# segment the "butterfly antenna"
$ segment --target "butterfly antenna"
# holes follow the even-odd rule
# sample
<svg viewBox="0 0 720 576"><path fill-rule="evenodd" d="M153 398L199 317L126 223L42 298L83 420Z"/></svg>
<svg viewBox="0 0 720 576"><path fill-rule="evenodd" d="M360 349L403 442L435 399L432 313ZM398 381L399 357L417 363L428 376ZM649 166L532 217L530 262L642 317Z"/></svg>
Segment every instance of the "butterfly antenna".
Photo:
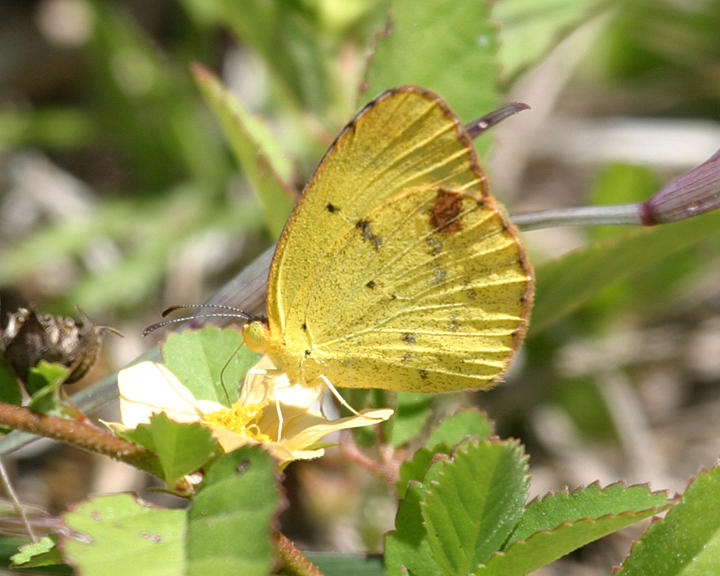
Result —
<svg viewBox="0 0 720 576"><path fill-rule="evenodd" d="M465 125L468 135L473 139L504 120L513 115L524 110L530 109L529 105L519 102L512 102L502 106L495 110Z"/></svg>
<svg viewBox="0 0 720 576"><path fill-rule="evenodd" d="M156 330L169 325L181 323L193 320L209 318L232 318L244 320L246 322L252 321L259 318L252 315L239 308L233 306L218 304L189 304L185 305L177 305L169 307L162 312L161 316L164 317L178 310L193 309L204 309L209 308L223 310L228 312L191 315L157 322L148 326L143 330L142 335L146 336Z"/></svg>

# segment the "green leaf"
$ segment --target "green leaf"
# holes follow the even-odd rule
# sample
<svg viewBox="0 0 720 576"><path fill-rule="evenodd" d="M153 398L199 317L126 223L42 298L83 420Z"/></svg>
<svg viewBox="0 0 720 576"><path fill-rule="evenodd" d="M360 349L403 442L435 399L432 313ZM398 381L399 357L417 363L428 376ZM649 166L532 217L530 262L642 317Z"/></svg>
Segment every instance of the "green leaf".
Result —
<svg viewBox="0 0 720 576"><path fill-rule="evenodd" d="M305 107L320 112L326 110L330 97L330 79L328 67L332 57L324 47L328 43L318 26L313 3L285 2L266 2L262 0L245 0L241 2L229 2L225 0L183 0L188 9L201 13L204 18L229 28L241 42L260 54L264 63L269 67L272 77L287 99L296 100Z"/></svg>
<svg viewBox="0 0 720 576"><path fill-rule="evenodd" d="M247 447L228 454L213 464L198 490L188 514L189 520L187 538L188 576L226 575L263 576L269 573L273 563L271 541L271 525L277 512L279 498L277 480L274 475L275 461L258 447Z"/></svg>
<svg viewBox="0 0 720 576"><path fill-rule="evenodd" d="M371 557L365 556L331 553L315 552L304 552L304 554L312 563L316 565L322 574L326 576L383 576L385 572L383 564L380 558L376 556Z"/></svg>
<svg viewBox="0 0 720 576"><path fill-rule="evenodd" d="M436 561L445 574L467 574L480 563L487 561L491 554L500 549L522 515L528 482L526 459L518 442L514 441L471 440L459 445L450 458L436 461L425 476L424 485L427 491L420 506L427 530L427 538Z"/></svg>
<svg viewBox="0 0 720 576"><path fill-rule="evenodd" d="M199 330L187 330L169 335L162 349L163 358L166 365L192 393L196 399L211 400L227 405L238 399L238 389L248 369L257 362L259 355L249 350L245 345L240 331L233 328L222 329L216 326L206 326Z"/></svg>
<svg viewBox="0 0 720 576"><path fill-rule="evenodd" d="M26 389L29 394L33 395L49 385L59 385L67 376L69 372L69 368L57 363L52 363L41 360L38 365L30 369L28 373L28 381L26 384Z"/></svg>
<svg viewBox="0 0 720 576"><path fill-rule="evenodd" d="M229 93L214 75L203 67L196 65L193 69L194 76L205 98L221 125L224 133L232 148L236 158L258 199L262 207L268 227L273 237L278 238L292 207L292 189L287 183L291 175L291 165L284 157L268 129L257 118L253 117L233 95Z"/></svg>
<svg viewBox="0 0 720 576"><path fill-rule="evenodd" d="M504 552L492 556L485 566L478 568L473 575L521 576L539 568L589 543L638 521L658 513L670 506L666 496L660 493L653 493L645 486L626 487L617 483L604 489L594 484L585 489L567 493L553 494L531 502L527 507L522 519L511 536Z"/></svg>
<svg viewBox="0 0 720 576"><path fill-rule="evenodd" d="M524 68L534 65L546 55L558 42L578 25L585 22L600 9L614 2L607 0L504 0L495 4L492 17L500 24L500 38L499 59L504 78L514 77Z"/></svg>
<svg viewBox="0 0 720 576"><path fill-rule="evenodd" d="M492 431L491 424L484 413L472 408L471 409L463 410L444 419L433 431L425 444L427 448L431 449L440 443L449 446L454 446L468 436L473 436L479 439L484 439L491 435Z"/></svg>
<svg viewBox="0 0 720 576"><path fill-rule="evenodd" d="M72 108L49 107L43 108L28 108L17 106L0 110L0 150L4 151L20 148L47 148L63 150L84 146L88 146L97 135L96 125L84 110Z"/></svg>
<svg viewBox="0 0 720 576"><path fill-rule="evenodd" d="M35 412L60 416L64 415L67 411L61 397L61 388L70 371L68 367L55 363L49 363L43 360L35 367L29 369L26 388L31 395L28 407Z"/></svg>
<svg viewBox="0 0 720 576"><path fill-rule="evenodd" d="M716 574L720 565L720 472L720 467L716 466L709 471L700 473L688 487L677 505L670 510L664 519L652 524L640 540L634 544L631 553L616 576L637 576L641 575L666 576L674 575L693 576Z"/></svg>
<svg viewBox="0 0 720 576"><path fill-rule="evenodd" d="M534 500L526 507L526 511L510 537L510 542L525 539L538 531L554 529L562 523L588 519L595 519L608 515L629 514L638 513L645 514L649 509L656 513L671 504L664 493L651 492L647 486L640 485L628 487L621 484L615 484L602 488L596 483L582 489L575 490L571 493L563 492L553 494Z"/></svg>
<svg viewBox="0 0 720 576"><path fill-rule="evenodd" d="M448 417L441 422L433 432L426 443L426 448L422 448L416 451L411 458L404 461L400 467L399 478L396 487L399 497L403 497L410 481L422 482L426 472L436 454L450 454L454 446L469 436L474 436L481 439L491 435L491 425L483 413L472 409L461 411L454 415Z"/></svg>
<svg viewBox="0 0 720 576"><path fill-rule="evenodd" d="M152 414L149 424L141 424L137 428L125 431L122 436L131 441L141 445L156 453L166 482L171 487L183 476L196 471L219 454L221 450L212 436L211 430L197 423L183 424L171 420L163 413Z"/></svg>
<svg viewBox="0 0 720 576"><path fill-rule="evenodd" d="M396 406L389 437L390 442L395 448L403 445L419 434L430 416L429 407L433 399L432 395L416 393L398 392L396 395Z"/></svg>
<svg viewBox="0 0 720 576"><path fill-rule="evenodd" d="M685 221L634 231L600 242L593 243L561 258L536 267L537 289L535 303L530 326L530 335L541 331L587 301L602 290L618 281L641 273L652 265L690 248L710 237L715 236L720 225L720 212L712 212Z"/></svg>
<svg viewBox="0 0 720 576"><path fill-rule="evenodd" d="M465 124L497 107L496 85L498 73L495 57L498 45L496 27L490 20L490 2L474 0L436 0L428 2L418 2L411 0L393 0L389 5L388 30L378 38L374 53L368 63L366 93L371 97L399 84L415 84L434 91L441 95Z"/></svg>
<svg viewBox="0 0 720 576"><path fill-rule="evenodd" d="M399 478L396 484L396 489L400 498L404 497L411 481L421 482L431 463L436 454L451 454L451 448L445 445L440 444L435 446L433 450L422 448L416 451L411 458L403 462L400 468L399 474Z"/></svg>
<svg viewBox="0 0 720 576"><path fill-rule="evenodd" d="M22 399L21 391L15 376L5 362L0 357L0 402L18 405L21 403Z"/></svg>
<svg viewBox="0 0 720 576"><path fill-rule="evenodd" d="M420 508L420 504L423 493L423 486L416 482L409 484L403 499L399 504L395 522L395 530L387 534L385 541L385 551L384 558L388 576L435 576L442 573L439 565L437 564L429 543Z"/></svg>
<svg viewBox="0 0 720 576"><path fill-rule="evenodd" d="M19 552L11 557L12 565L25 568L56 565L64 563L62 557L52 538L46 536L35 542L20 547Z"/></svg>
<svg viewBox="0 0 720 576"><path fill-rule="evenodd" d="M134 576L184 576L186 564L183 543L186 527L186 512L182 510L171 510L145 506L127 493L108 496L100 496L90 499L63 516L64 522L72 532L61 536L60 545L68 562L85 576L103 576L126 575L130 566Z"/></svg>

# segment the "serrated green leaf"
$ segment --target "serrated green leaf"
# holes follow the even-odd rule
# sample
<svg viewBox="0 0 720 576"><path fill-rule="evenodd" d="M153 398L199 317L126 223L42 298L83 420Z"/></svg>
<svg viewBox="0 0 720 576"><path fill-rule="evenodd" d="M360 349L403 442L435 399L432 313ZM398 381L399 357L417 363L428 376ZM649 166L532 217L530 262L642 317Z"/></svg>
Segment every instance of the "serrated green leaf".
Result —
<svg viewBox="0 0 720 576"><path fill-rule="evenodd" d="M380 558L376 556L364 556L332 553L312 552L304 552L304 554L311 562L317 566L321 573L325 576L382 576L386 573L383 564Z"/></svg>
<svg viewBox="0 0 720 576"><path fill-rule="evenodd" d="M460 444L449 458L436 461L427 472L424 479L425 492L420 507L427 531L427 538L436 562L446 574L467 574L480 563L484 562L501 547L521 517L527 493L527 462L523 455L521 446L515 441L470 440Z"/></svg>
<svg viewBox="0 0 720 576"><path fill-rule="evenodd" d="M443 445L436 445L433 450L422 448L416 451L411 458L403 462L400 468L399 474L399 478L396 484L396 489L400 498L404 497L411 481L422 482L426 472L436 454L448 454L452 451L450 447Z"/></svg>
<svg viewBox="0 0 720 576"><path fill-rule="evenodd" d="M511 536L504 551L491 557L487 564L478 568L473 574L477 576L521 576L539 568L589 543L638 521L658 513L667 508L670 504L664 494L653 493L645 486L626 487L618 484L602 489L595 484L585 489L567 493L552 494L529 504L522 519Z"/></svg>
<svg viewBox="0 0 720 576"><path fill-rule="evenodd" d="M262 207L268 227L273 237L278 238L292 207L292 189L287 183L291 174L291 165L280 151L268 129L257 118L253 117L233 95L229 93L214 75L204 67L196 66L193 70L197 84L221 125L224 133L231 146L237 161L251 185Z"/></svg>
<svg viewBox="0 0 720 576"><path fill-rule="evenodd" d="M546 55L549 50L578 25L585 22L602 8L614 3L608 0L504 0L495 4L493 11L493 18L500 26L500 46L498 55L504 77L510 78L518 74L523 68L534 65Z"/></svg>
<svg viewBox="0 0 720 576"><path fill-rule="evenodd" d="M526 539L536 532L543 530L552 530L564 522L573 522L585 519L596 519L609 514L642 513L652 509L654 513L671 504L665 494L650 491L648 487L642 485L627 487L621 484L615 484L602 488L597 484L593 484L583 489L575 490L571 493L563 492L548 495L542 498L533 500L526 508L522 518L511 535L509 542Z"/></svg>
<svg viewBox="0 0 720 576"><path fill-rule="evenodd" d="M20 547L19 552L11 557L12 564L19 567L26 568L63 564L63 559L52 538L45 536L37 541Z"/></svg>
<svg viewBox="0 0 720 576"><path fill-rule="evenodd" d="M273 563L271 541L272 520L278 512L278 493L277 480L274 476L275 461L258 447L246 447L224 456L210 467L203 482L199 488L188 514L189 521L187 534L188 576L226 575L263 576L269 573Z"/></svg>
<svg viewBox="0 0 720 576"><path fill-rule="evenodd" d="M444 419L433 431L425 444L427 448L431 449L440 444L444 444L448 446L453 446L457 444L467 436L473 436L479 439L484 439L491 435L492 431L492 427L485 414L475 409L466 409L458 412Z"/></svg>
<svg viewBox="0 0 720 576"><path fill-rule="evenodd" d="M430 2L415 2L411 0L395 0L390 3L388 32L378 37L374 53L368 62L366 94L371 97L399 84L415 84L434 91L441 95L462 121L466 123L494 109L498 101L496 90L498 71L495 59L497 48L497 29L490 19L490 3L482 0L437 0Z"/></svg>
<svg viewBox="0 0 720 576"><path fill-rule="evenodd" d="M395 447L401 446L409 441L420 433L428 419L430 415L428 408L433 400L432 395L416 393L398 392L396 395L396 401L395 414L391 422L392 424L389 439L390 443Z"/></svg>
<svg viewBox="0 0 720 576"><path fill-rule="evenodd" d="M424 488L420 483L412 482L407 488L404 498L400 501L395 521L395 530L387 534L385 541L385 551L384 558L388 576L435 576L441 572L429 544L420 508L420 504Z"/></svg>
<svg viewBox="0 0 720 576"><path fill-rule="evenodd" d="M156 453L166 482L170 487L183 476L194 472L222 452L217 443L213 438L210 429L197 423L179 423L169 419L163 412L151 415L150 424L142 424L134 429L127 430L121 435L131 441L141 445Z"/></svg>
<svg viewBox="0 0 720 576"><path fill-rule="evenodd" d="M716 466L709 471L698 474L686 490L679 502L671 509L663 520L653 523L639 541L634 544L631 553L617 573L617 576L636 576L652 574L654 576L701 576L717 574L720 567L720 478L720 467Z"/></svg>
<svg viewBox="0 0 720 576"><path fill-rule="evenodd" d="M244 344L241 332L233 328L220 329L216 326L206 326L199 330L187 330L180 333L171 333L162 347L163 358L166 365L178 378L182 384L190 390L196 399L211 400L227 405L238 399L238 387L250 367L256 363L259 355L249 350Z"/></svg>
<svg viewBox="0 0 720 576"><path fill-rule="evenodd" d="M634 231L600 242L593 243L561 258L536 267L536 295L529 335L537 333L569 313L609 286L620 280L639 274L655 263L675 255L716 234L720 224L720 212L712 212L685 221Z"/></svg>
<svg viewBox="0 0 720 576"><path fill-rule="evenodd" d="M63 516L64 522L74 534L61 536L61 544L66 560L85 576L122 576L128 574L128 568L132 566L132 573L137 576L184 576L186 563L183 544L186 527L186 512L182 510L170 510L145 506L127 493L108 496L98 496L81 504Z"/></svg>
<svg viewBox="0 0 720 576"><path fill-rule="evenodd" d="M452 453L452 447L468 436L474 436L478 438L485 438L491 434L490 424L484 414L475 410L464 410L443 420L433 432L426 443L426 448L422 448L416 451L411 458L402 463L399 474L399 479L396 485L399 497L403 497L410 481L422 482L426 472L436 454L448 454Z"/></svg>

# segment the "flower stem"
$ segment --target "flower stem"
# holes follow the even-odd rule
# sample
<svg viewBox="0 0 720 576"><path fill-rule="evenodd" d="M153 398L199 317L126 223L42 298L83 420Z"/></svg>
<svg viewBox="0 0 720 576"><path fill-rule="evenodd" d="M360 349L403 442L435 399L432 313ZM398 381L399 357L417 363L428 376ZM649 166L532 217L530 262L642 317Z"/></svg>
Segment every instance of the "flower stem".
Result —
<svg viewBox="0 0 720 576"><path fill-rule="evenodd" d="M561 208L514 214L510 217L512 221L520 230L531 230L543 228L563 226L631 225L644 225L639 209L642 204L630 203L626 204Z"/></svg>
<svg viewBox="0 0 720 576"><path fill-rule="evenodd" d="M307 558L294 544L294 543L278 531L274 534L276 548L280 557L283 566L284 572L292 576L323 576L322 572L311 562Z"/></svg>
<svg viewBox="0 0 720 576"><path fill-rule="evenodd" d="M49 415L36 413L26 408L0 402L0 425L57 440L84 450L105 455L124 462L156 475L160 475L159 465L156 456L144 448L117 437L86 422L79 420L61 418Z"/></svg>

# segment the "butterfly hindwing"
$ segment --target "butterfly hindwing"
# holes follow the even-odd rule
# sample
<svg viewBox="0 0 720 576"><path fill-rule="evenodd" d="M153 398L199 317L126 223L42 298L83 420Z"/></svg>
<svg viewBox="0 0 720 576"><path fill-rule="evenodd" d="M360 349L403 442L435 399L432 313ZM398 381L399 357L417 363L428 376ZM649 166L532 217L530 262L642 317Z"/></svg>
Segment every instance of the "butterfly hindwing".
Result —
<svg viewBox="0 0 720 576"><path fill-rule="evenodd" d="M428 392L484 387L504 371L524 329L530 291L530 274L515 232L492 201L432 186L405 190L375 207L329 247L313 269L313 276L299 287L295 301L286 318L285 345L304 357L306 377L326 376L335 386L367 387Z"/></svg>

